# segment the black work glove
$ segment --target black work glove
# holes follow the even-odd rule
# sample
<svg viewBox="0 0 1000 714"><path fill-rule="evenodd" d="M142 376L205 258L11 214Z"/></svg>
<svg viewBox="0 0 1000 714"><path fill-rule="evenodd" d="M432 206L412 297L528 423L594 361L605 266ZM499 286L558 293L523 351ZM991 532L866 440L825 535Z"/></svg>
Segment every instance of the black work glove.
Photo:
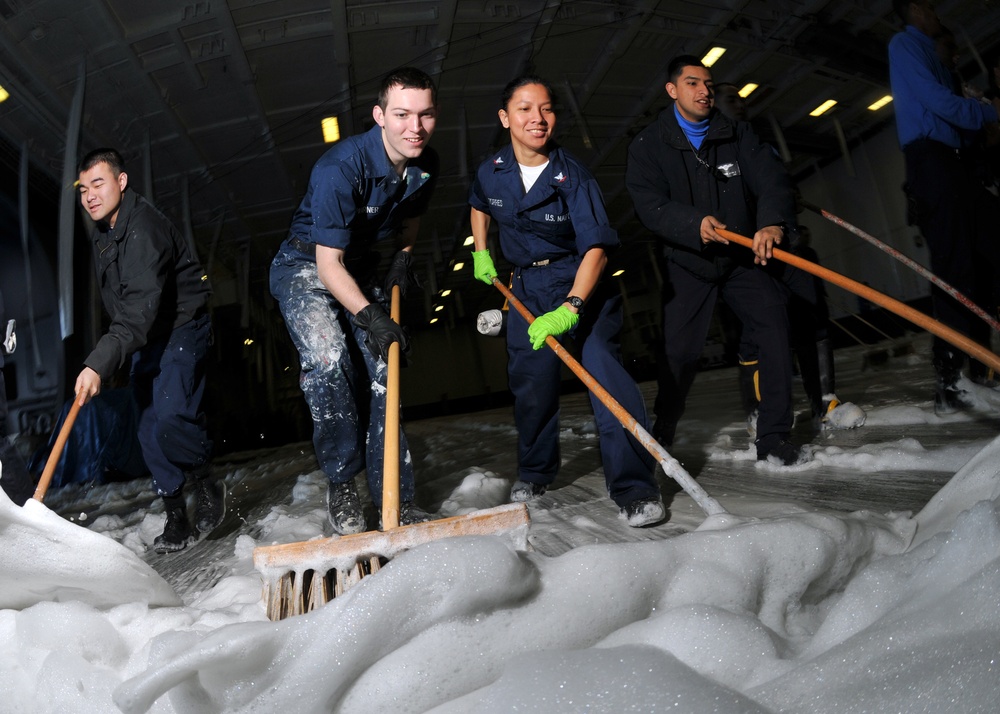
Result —
<svg viewBox="0 0 1000 714"><path fill-rule="evenodd" d="M408 333L390 317L378 304L371 303L356 314L354 318L355 324L366 331L366 344L370 352L375 356L387 362L389 347L392 342L399 342L402 353L408 354L410 346Z"/></svg>
<svg viewBox="0 0 1000 714"><path fill-rule="evenodd" d="M413 257L411 252L403 251L398 251L394 256L385 278L385 291L387 296L391 296L391 292L394 285L400 285L401 297L406 297L408 288L412 286L418 289L423 289L418 277L411 269Z"/></svg>

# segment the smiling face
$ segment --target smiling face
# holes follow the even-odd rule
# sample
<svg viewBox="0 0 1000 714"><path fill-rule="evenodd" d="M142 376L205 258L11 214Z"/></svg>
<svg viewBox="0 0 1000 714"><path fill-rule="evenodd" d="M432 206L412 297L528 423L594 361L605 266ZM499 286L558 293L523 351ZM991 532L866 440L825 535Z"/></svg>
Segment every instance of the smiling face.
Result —
<svg viewBox="0 0 1000 714"><path fill-rule="evenodd" d="M94 221L106 221L113 227L121 205L123 193L127 184L127 174L122 172L115 176L113 169L108 163L102 161L79 174L79 188L81 204Z"/></svg>
<svg viewBox="0 0 1000 714"><path fill-rule="evenodd" d="M711 112L713 96L711 72L706 67L692 66L685 66L675 80L666 83L666 90L669 96L675 100L677 108L682 117L691 122L699 122L707 118Z"/></svg>
<svg viewBox="0 0 1000 714"><path fill-rule="evenodd" d="M544 85L531 83L517 88L513 93L505 108L499 111L499 117L503 126L509 130L512 145L519 162L526 165L536 165L545 161L548 153L548 145L555 127L556 119L551 96Z"/></svg>
<svg viewBox="0 0 1000 714"><path fill-rule="evenodd" d="M373 117L382 129L383 142L389 159L400 172L408 159L419 157L427 145L436 125L436 111L432 90L428 89L406 88L396 85L388 91L385 109L377 105L373 109Z"/></svg>

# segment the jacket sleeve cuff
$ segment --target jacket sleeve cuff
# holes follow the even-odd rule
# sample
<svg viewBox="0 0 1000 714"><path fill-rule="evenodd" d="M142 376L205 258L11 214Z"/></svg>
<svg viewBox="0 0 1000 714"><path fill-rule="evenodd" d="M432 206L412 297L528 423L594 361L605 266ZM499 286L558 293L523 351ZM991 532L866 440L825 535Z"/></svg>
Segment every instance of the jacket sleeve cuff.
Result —
<svg viewBox="0 0 1000 714"><path fill-rule="evenodd" d="M84 361L84 365L94 370L101 378L102 382L106 382L112 378L120 365L120 361L106 346L101 344L102 339L88 357Z"/></svg>

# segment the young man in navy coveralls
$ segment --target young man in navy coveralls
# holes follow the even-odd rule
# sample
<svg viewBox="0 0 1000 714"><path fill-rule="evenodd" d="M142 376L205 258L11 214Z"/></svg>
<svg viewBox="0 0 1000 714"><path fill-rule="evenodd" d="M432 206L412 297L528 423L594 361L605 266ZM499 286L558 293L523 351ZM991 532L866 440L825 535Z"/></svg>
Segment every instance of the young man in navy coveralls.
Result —
<svg viewBox="0 0 1000 714"><path fill-rule="evenodd" d="M313 441L319 465L329 479L328 498L329 518L334 532L342 535L366 531L366 523L354 478L366 468L368 487L377 509L381 505L388 348L396 340L405 353L409 346L406 333L387 313L391 287L397 283L403 292L416 283L410 268L420 215L426 210L438 172L437 154L426 147L436 123L436 92L431 78L417 68L400 68L385 78L373 114L376 124L369 132L343 140L327 151L313 167L308 189L293 219L289 234L272 263L269 283L300 356L302 386L314 423ZM403 525L427 519L414 505L413 466L405 438L400 433L400 520ZM397 238L401 244L385 277L376 275L379 262L376 242Z"/></svg>

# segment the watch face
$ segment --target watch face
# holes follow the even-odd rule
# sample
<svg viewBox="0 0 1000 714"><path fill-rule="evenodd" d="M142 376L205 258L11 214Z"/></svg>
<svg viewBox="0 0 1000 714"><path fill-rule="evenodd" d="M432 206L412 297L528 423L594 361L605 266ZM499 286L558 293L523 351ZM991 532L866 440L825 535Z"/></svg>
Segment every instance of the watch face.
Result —
<svg viewBox="0 0 1000 714"><path fill-rule="evenodd" d="M569 296L566 300L571 306L579 310L583 307L583 301L581 298L574 296Z"/></svg>

